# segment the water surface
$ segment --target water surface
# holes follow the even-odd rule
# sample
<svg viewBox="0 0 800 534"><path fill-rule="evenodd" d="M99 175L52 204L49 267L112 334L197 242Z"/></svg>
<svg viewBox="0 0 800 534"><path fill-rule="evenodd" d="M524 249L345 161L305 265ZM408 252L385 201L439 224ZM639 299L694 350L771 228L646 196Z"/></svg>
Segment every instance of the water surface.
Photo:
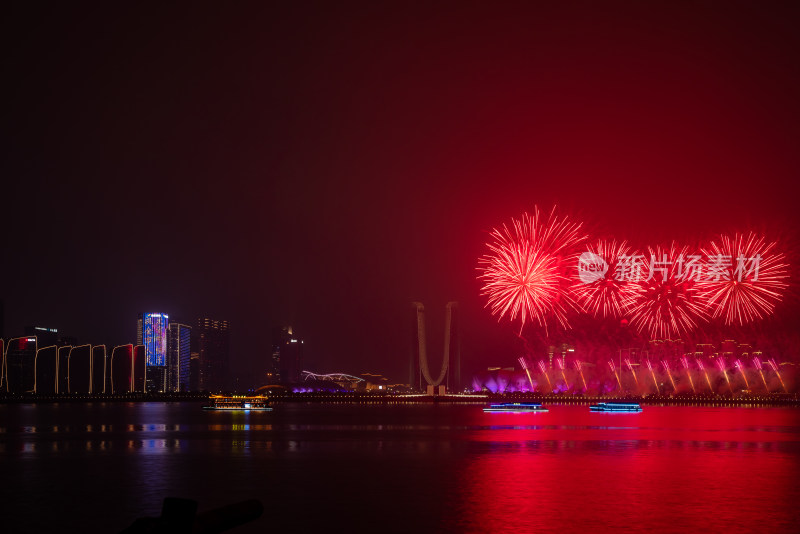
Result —
<svg viewBox="0 0 800 534"><path fill-rule="evenodd" d="M794 532L800 519L800 410L789 408L646 406L641 414L590 413L587 406L550 406L550 413L513 414L483 413L480 405L383 404L281 404L272 412L207 412L194 403L72 403L0 406L0 471L7 490L2 507L9 532L75 531L118 532L140 516L158 516L165 496L196 499L204 510L247 499L260 499L267 509L261 519L231 532L318 532L322 530L361 532L601 532Z"/></svg>

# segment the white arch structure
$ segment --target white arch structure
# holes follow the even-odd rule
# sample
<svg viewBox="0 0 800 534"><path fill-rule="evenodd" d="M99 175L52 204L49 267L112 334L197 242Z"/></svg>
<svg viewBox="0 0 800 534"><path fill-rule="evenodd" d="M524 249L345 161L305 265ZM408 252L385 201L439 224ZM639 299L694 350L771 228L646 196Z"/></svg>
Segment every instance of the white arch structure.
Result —
<svg viewBox="0 0 800 534"><path fill-rule="evenodd" d="M425 320L425 313L423 304L419 302L412 303L416 307L417 317L417 333L419 348L419 363L420 369L428 385L432 386L436 386L440 385L446 376L449 366L450 345L451 335L452 313L453 307L457 305L457 302L448 302L445 308L445 322L444 355L441 370L435 381L430 373L426 347Z"/></svg>

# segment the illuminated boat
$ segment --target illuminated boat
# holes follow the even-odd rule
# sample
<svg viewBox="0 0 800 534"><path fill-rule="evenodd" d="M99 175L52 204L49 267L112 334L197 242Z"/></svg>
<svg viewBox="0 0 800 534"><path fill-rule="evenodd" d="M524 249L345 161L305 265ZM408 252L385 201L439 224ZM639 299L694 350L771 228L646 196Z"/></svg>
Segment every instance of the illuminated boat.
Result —
<svg viewBox="0 0 800 534"><path fill-rule="evenodd" d="M501 404L493 404L483 409L484 412L496 412L517 413L540 412L546 412L550 411L538 403L503 403Z"/></svg>
<svg viewBox="0 0 800 534"><path fill-rule="evenodd" d="M637 403L627 403L611 402L607 403L603 402L591 405L590 406L590 411L597 412L641 412L642 410L641 406Z"/></svg>
<svg viewBox="0 0 800 534"><path fill-rule="evenodd" d="M264 396L236 396L210 395L209 400L213 403L209 406L204 406L203 409L212 410L266 411L270 411L273 409L268 406L268 399Z"/></svg>

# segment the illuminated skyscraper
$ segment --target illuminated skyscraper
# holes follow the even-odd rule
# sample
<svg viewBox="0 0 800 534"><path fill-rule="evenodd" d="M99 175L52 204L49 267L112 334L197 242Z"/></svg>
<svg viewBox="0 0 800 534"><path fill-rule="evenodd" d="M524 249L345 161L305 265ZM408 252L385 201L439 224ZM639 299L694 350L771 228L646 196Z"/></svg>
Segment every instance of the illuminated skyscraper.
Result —
<svg viewBox="0 0 800 534"><path fill-rule="evenodd" d="M202 317L198 318L192 330L192 351L198 353L199 378L198 383L199 389L212 392L224 391L228 386L229 348L229 336L228 321Z"/></svg>
<svg viewBox="0 0 800 534"><path fill-rule="evenodd" d="M186 391L190 391L190 361L191 353L190 348L192 328L188 325L175 322L170 322L169 327L167 362L167 391L173 392Z"/></svg>
<svg viewBox="0 0 800 534"><path fill-rule="evenodd" d="M169 320L167 314L157 313L145 313L139 315L137 326L137 344L145 346L146 373L146 391L152 391L163 392L167 391L167 345Z"/></svg>
<svg viewBox="0 0 800 534"><path fill-rule="evenodd" d="M302 370L304 342L293 334L291 325L283 327L276 327L273 332L272 354L267 366L267 377L268 383L290 383L299 382Z"/></svg>

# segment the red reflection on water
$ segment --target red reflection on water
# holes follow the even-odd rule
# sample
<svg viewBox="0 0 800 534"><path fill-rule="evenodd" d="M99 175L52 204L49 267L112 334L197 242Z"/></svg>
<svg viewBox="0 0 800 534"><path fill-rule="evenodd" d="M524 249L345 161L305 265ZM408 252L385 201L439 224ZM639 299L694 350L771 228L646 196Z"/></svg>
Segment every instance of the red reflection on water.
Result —
<svg viewBox="0 0 800 534"><path fill-rule="evenodd" d="M756 409L648 407L640 414L613 414L591 413L584 407L552 407L548 414L488 414L481 422L496 429L472 437L487 443L489 450L474 456L461 472L447 505L442 526L444 530L470 532L594 532L617 531L640 532L791 532L800 518L795 503L797 496L798 458L797 410Z"/></svg>

